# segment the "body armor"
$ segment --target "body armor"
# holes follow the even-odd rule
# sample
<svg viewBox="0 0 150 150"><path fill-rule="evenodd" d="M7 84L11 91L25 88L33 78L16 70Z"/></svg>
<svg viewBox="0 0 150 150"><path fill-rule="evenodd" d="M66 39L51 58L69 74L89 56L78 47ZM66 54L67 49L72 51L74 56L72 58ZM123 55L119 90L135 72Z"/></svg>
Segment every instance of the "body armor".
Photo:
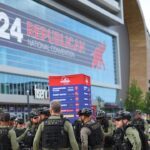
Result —
<svg viewBox="0 0 150 150"><path fill-rule="evenodd" d="M107 119L106 118L102 118L100 122L102 127L104 131L104 132L108 132L109 123Z"/></svg>
<svg viewBox="0 0 150 150"><path fill-rule="evenodd" d="M70 147L70 144L67 132L64 129L64 124L66 120L64 119L49 119L44 122L44 128L42 134L42 147L45 148L66 148Z"/></svg>
<svg viewBox="0 0 150 150"><path fill-rule="evenodd" d="M35 127L36 128L31 128L27 133L23 141L24 145L29 148L32 148L33 144L33 142L36 132L37 128Z"/></svg>
<svg viewBox="0 0 150 150"><path fill-rule="evenodd" d="M135 126L131 124L127 126L126 127L125 129L129 128L127 127L132 127L136 129L138 131L141 142L142 145L140 146L142 146L141 149L142 150L149 150L148 139L147 135L146 135L142 129L138 126ZM143 119L143 121L144 121L144 120Z"/></svg>
<svg viewBox="0 0 150 150"><path fill-rule="evenodd" d="M114 145L113 146L113 150L132 150L132 146L128 139L125 140L124 137L125 133L123 129L119 128L115 130L117 131L114 132L113 139Z"/></svg>
<svg viewBox="0 0 150 150"><path fill-rule="evenodd" d="M73 126L75 137L78 143L81 143L80 133L82 126L82 122L78 120L76 120L73 124Z"/></svg>
<svg viewBox="0 0 150 150"><path fill-rule="evenodd" d="M8 138L8 134L9 128L0 128L0 150L12 150L11 147L10 139Z"/></svg>
<svg viewBox="0 0 150 150"><path fill-rule="evenodd" d="M135 121L134 119L132 123L133 125L134 126L139 129L140 129L144 132L145 129L144 124L145 124L143 119L135 119Z"/></svg>
<svg viewBox="0 0 150 150"><path fill-rule="evenodd" d="M96 123L88 124L84 125L84 127L88 127L91 131L91 133L88 138L88 145L91 147L96 147L94 146L101 145L102 144L103 136L101 129L101 127L99 123L98 122L94 122Z"/></svg>
<svg viewBox="0 0 150 150"><path fill-rule="evenodd" d="M25 128L23 129L17 129L16 127L15 131L16 133L16 137L18 137L24 133L26 129Z"/></svg>

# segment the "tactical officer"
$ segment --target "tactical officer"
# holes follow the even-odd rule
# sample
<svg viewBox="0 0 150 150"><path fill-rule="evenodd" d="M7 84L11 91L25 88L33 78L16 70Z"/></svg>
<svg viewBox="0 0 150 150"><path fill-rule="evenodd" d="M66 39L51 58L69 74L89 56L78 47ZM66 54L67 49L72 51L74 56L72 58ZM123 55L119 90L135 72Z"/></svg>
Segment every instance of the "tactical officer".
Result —
<svg viewBox="0 0 150 150"><path fill-rule="evenodd" d="M36 132L38 128L39 122L39 117L37 112L33 111L31 111L29 115L30 123L28 125L27 132L23 140L24 144L24 148L25 147L29 149L31 149L33 146L33 142Z"/></svg>
<svg viewBox="0 0 150 150"><path fill-rule="evenodd" d="M80 133L83 123L82 125L81 118L81 110L79 110L78 115L79 118L78 119L74 121L73 126L75 137L79 146L79 149L81 149L81 142Z"/></svg>
<svg viewBox="0 0 150 150"><path fill-rule="evenodd" d="M149 126L147 122L147 121L142 118L142 114L141 110L136 110L135 113L134 118L132 122L133 125L140 129L146 134L148 134Z"/></svg>
<svg viewBox="0 0 150 150"><path fill-rule="evenodd" d="M16 118L15 120L15 124L14 129L16 133L17 138L18 137L24 133L26 129L24 125L24 121L23 118Z"/></svg>
<svg viewBox="0 0 150 150"><path fill-rule="evenodd" d="M10 113L10 126L14 127L15 125L15 119L18 117L15 115L11 115Z"/></svg>
<svg viewBox="0 0 150 150"><path fill-rule="evenodd" d="M42 107L44 108L39 108L38 111L39 116L40 120L40 122L47 120L50 115L50 112L48 107Z"/></svg>
<svg viewBox="0 0 150 150"><path fill-rule="evenodd" d="M101 128L100 123L96 122L95 121L91 119L92 111L91 109L87 108L83 108L81 111L80 116L81 114L81 120L83 123L83 128L82 126L80 134L81 140L81 149L84 150L89 150L87 149L96 150L101 150L103 139L104 136Z"/></svg>
<svg viewBox="0 0 150 150"><path fill-rule="evenodd" d="M105 112L106 111L100 110L98 112L97 110L96 116L96 120L101 124L105 138L104 139L104 148L105 150L109 150L109 149L111 150L112 148L112 136L115 128L111 120L112 119L108 120Z"/></svg>
<svg viewBox="0 0 150 150"><path fill-rule="evenodd" d="M116 115L115 120L116 130L113 136L114 138L114 142L113 149L116 150L141 150L141 141L139 135L138 130L130 124L131 116L130 112L124 111L119 111Z"/></svg>
<svg viewBox="0 0 150 150"><path fill-rule="evenodd" d="M73 129L71 123L64 118L61 118L61 106L59 102L60 101L52 101L50 107L50 112L51 116L45 121L40 124L34 139L33 148L33 150L39 150L40 139L42 142L42 150L57 150L55 149L64 150L69 150L71 146L72 150L79 150L74 134Z"/></svg>
<svg viewBox="0 0 150 150"><path fill-rule="evenodd" d="M7 112L4 112L0 113L0 119L1 123L0 128L0 150L19 150L19 145L17 141L16 134L12 127L11 128L9 124L10 118L10 114Z"/></svg>

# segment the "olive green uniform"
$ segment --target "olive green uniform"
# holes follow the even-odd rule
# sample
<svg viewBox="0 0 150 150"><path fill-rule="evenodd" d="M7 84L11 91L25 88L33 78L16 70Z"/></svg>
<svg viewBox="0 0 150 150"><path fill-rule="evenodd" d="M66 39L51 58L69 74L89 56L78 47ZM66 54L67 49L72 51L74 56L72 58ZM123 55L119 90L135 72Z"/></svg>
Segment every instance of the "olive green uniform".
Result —
<svg viewBox="0 0 150 150"><path fill-rule="evenodd" d="M27 128L18 138L17 136L17 141L20 142L24 139L26 135L29 130L29 128Z"/></svg>
<svg viewBox="0 0 150 150"><path fill-rule="evenodd" d="M145 134L148 134L149 126L148 122L144 119L138 118L140 119L134 119L132 122L132 124L140 128L144 131Z"/></svg>
<svg viewBox="0 0 150 150"><path fill-rule="evenodd" d="M132 145L132 150L141 150L141 142L138 131L134 128L132 127L128 127L125 132L125 134L124 139L128 139Z"/></svg>
<svg viewBox="0 0 150 150"><path fill-rule="evenodd" d="M89 146L88 142L88 138L91 133L91 131L88 127L84 126L86 127L82 127L81 130L80 134L81 140L81 150L88 150ZM92 150L102 150L102 145L97 145L96 147L92 148ZM90 121L85 124L87 125L93 124L93 121ZM102 139L104 135L102 134ZM102 128L99 129L102 130ZM100 132L102 133L104 132Z"/></svg>
<svg viewBox="0 0 150 150"><path fill-rule="evenodd" d="M108 120L109 128L108 126L108 131L106 132L104 132L104 136L112 136L113 134L114 129L115 131L115 127L112 121L110 120Z"/></svg>
<svg viewBox="0 0 150 150"><path fill-rule="evenodd" d="M19 144L18 144L15 131L13 129L9 130L8 135L8 136L11 142L11 146L12 150L19 150Z"/></svg>
<svg viewBox="0 0 150 150"><path fill-rule="evenodd" d="M15 131L12 129L11 128L8 132L8 137L10 140L12 150L19 150L19 144L18 144ZM0 128L9 128L4 126L2 127Z"/></svg>
<svg viewBox="0 0 150 150"><path fill-rule="evenodd" d="M65 121L64 125L64 129L68 134L70 143L72 150L79 150L79 148L75 138L73 128L70 122L66 121ZM42 122L39 126L34 139L33 146L33 150L39 150L40 141L41 139L42 133L44 129L44 122ZM47 119L61 119L61 117L59 116L51 116ZM57 150L68 150L71 148L60 148ZM43 148L41 149L44 150L50 150L50 147L49 149Z"/></svg>
<svg viewBox="0 0 150 150"><path fill-rule="evenodd" d="M104 135L104 139L109 139L108 138L110 139L108 140L112 139L112 136L115 129L115 127L112 121L113 120L108 120L108 125L109 123L108 130L109 131L105 132L103 130ZM107 144L105 143L104 144L104 150L111 150L112 148L112 143ZM106 141L104 140L104 142ZM110 142L111 142L111 141L110 140ZM102 150L103 150L103 149L102 148Z"/></svg>

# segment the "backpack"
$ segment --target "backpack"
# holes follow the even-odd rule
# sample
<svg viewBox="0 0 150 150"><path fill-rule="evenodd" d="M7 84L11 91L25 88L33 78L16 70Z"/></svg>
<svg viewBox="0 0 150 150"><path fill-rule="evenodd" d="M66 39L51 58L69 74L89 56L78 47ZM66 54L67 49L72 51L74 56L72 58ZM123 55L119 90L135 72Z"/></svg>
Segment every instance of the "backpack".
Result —
<svg viewBox="0 0 150 150"><path fill-rule="evenodd" d="M143 132L141 128L138 128L137 126L131 125L129 125L125 127L125 132L128 127L133 127L138 131L141 142L142 147L141 150L149 150L148 139L147 135Z"/></svg>

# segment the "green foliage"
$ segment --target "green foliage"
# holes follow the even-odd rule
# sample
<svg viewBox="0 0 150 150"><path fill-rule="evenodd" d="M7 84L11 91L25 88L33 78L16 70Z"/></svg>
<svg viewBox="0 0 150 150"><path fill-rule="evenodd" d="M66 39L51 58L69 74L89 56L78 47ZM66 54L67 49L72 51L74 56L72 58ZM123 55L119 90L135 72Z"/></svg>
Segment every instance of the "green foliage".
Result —
<svg viewBox="0 0 150 150"><path fill-rule="evenodd" d="M125 106L127 110L133 112L137 109L139 109L144 110L145 108L145 102L142 90L141 89L137 84L138 83L134 80L133 80L130 85L128 90L126 102L125 100Z"/></svg>

